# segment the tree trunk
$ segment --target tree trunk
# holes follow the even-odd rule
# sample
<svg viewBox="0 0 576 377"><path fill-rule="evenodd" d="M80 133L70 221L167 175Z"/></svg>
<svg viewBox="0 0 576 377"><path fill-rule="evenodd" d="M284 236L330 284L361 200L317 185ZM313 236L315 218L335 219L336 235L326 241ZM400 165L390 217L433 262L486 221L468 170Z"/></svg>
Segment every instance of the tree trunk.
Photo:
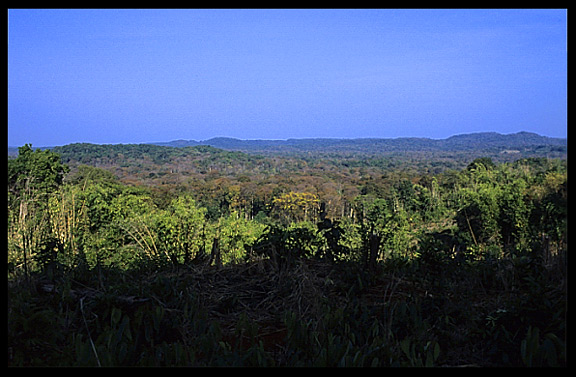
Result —
<svg viewBox="0 0 576 377"><path fill-rule="evenodd" d="M218 238L215 237L213 243L210 258L210 260L209 264L212 264L212 261L218 267L222 266L221 265L221 255L219 246L219 242Z"/></svg>
<svg viewBox="0 0 576 377"><path fill-rule="evenodd" d="M376 262L379 251L379 247L381 238L378 234L372 233L369 238L369 248L368 267L371 271L372 270L376 267Z"/></svg>

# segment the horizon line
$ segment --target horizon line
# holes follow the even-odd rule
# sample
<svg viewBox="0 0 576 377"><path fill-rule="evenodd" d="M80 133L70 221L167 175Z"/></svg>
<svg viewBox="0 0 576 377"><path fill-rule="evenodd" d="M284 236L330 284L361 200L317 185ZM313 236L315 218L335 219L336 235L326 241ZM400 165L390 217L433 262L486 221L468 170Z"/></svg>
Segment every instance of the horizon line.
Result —
<svg viewBox="0 0 576 377"><path fill-rule="evenodd" d="M228 136L216 136L206 139L201 140L191 139L174 139L166 141L136 142L101 143L82 141L72 142L63 144L35 147L30 143L24 143L22 146L29 144L34 148L51 148L75 144L111 145L155 145L159 143L171 143L180 141L189 142L195 142L199 143L206 142L216 139L226 139L240 141L279 141L302 140L386 140L409 139L446 140L457 136L481 134L495 134L504 136L522 134L531 134L552 139L567 139L567 137L561 137L549 136L530 131L522 131L507 133L502 133L495 131L479 131L477 132L472 132L456 134L442 138L436 138L420 136L379 137L304 137L300 138L294 137L284 139L266 138L249 138L245 139ZM19 148L19 146L8 145L8 148Z"/></svg>

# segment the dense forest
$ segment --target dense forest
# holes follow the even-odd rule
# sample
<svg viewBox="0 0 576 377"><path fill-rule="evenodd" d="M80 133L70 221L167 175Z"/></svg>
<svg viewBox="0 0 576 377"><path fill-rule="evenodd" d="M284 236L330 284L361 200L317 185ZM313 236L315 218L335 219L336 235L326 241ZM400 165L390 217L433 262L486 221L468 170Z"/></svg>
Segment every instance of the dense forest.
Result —
<svg viewBox="0 0 576 377"><path fill-rule="evenodd" d="M485 145L469 151L455 147L371 152L325 144L317 150L244 152L205 145L109 145L75 144L43 150L24 145L8 161L8 364L12 366L566 366L567 163L565 145ZM532 134L522 133L518 136L531 141Z"/></svg>

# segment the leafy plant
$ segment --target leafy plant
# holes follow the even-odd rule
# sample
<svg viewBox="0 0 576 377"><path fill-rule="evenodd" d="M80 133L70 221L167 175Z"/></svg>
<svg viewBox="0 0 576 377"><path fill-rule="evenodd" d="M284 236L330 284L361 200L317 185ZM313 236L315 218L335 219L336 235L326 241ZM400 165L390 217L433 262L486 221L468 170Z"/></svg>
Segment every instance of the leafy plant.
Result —
<svg viewBox="0 0 576 377"><path fill-rule="evenodd" d="M400 346L402 350L408 359L409 366L418 367L432 367L438 359L440 355L440 347L438 343L434 341L429 341L422 347L418 347L416 343L411 342L409 338L407 338L400 342Z"/></svg>
<svg viewBox="0 0 576 377"><path fill-rule="evenodd" d="M529 326L525 339L521 343L521 354L524 365L530 367L538 366L539 367L544 366L559 367L565 358L564 352L565 346L564 342L558 338L554 333L546 333L543 337L543 339L540 338L540 331L538 327L534 327Z"/></svg>

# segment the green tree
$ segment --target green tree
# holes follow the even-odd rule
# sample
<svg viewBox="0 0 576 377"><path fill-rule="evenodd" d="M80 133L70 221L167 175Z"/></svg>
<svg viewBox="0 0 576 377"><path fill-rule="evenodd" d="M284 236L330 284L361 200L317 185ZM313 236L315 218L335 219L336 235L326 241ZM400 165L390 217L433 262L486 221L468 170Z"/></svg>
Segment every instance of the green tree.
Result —
<svg viewBox="0 0 576 377"><path fill-rule="evenodd" d="M498 199L500 211L500 215L498 220L504 249L510 252L518 252L527 251L530 247L529 217L531 211L530 204L526 199L526 192L527 184L523 179L517 178L506 184L501 185L500 195Z"/></svg>
<svg viewBox="0 0 576 377"><path fill-rule="evenodd" d="M420 183L414 186L417 197L416 201L417 205L416 213L412 213L412 218L419 214L423 221L428 222L436 222L441 220L446 217L446 204L443 195L443 191L439 184L437 177L424 176L420 179Z"/></svg>
<svg viewBox="0 0 576 377"><path fill-rule="evenodd" d="M403 206L396 196L392 196L387 199L382 199L358 198L357 204L361 207L356 210L360 215L361 232L363 237L364 246L364 250L368 250L371 236L377 235L380 240L380 253L379 258L384 258L392 254L400 255L408 253L410 244L413 237L410 233L410 228L409 217Z"/></svg>
<svg viewBox="0 0 576 377"><path fill-rule="evenodd" d="M500 217L499 196L499 189L491 184L480 184L473 188L464 188L460 190L461 199L460 208L458 208L455 219L457 223L459 231L467 241L469 246L478 251L486 251L488 248L494 252L500 251L501 234L498 221Z"/></svg>
<svg viewBox="0 0 576 377"><path fill-rule="evenodd" d="M17 158L8 160L8 182L9 198L19 198L24 194L28 194L33 191L37 191L39 194L52 192L58 188L62 183L64 176L69 170L68 166L63 164L59 155L49 150L33 150L31 144L27 144L19 148L19 154Z"/></svg>
<svg viewBox="0 0 576 377"><path fill-rule="evenodd" d="M70 245L71 249L67 246L63 249L71 250L72 254L84 258L91 268L99 264L105 266L127 267L131 263L138 259L141 255L134 251L132 244L133 240L123 229L124 223L150 213L156 208L146 191L140 188L125 186L112 174L105 170L88 166L81 166L65 179L67 183L57 197L52 199L51 214L53 229L61 229L55 234L63 245ZM76 224L76 227L70 227L71 233L65 238L64 223ZM74 240L73 244L69 243Z"/></svg>
<svg viewBox="0 0 576 377"><path fill-rule="evenodd" d="M80 165L66 177L66 182L70 184L83 186L89 183L100 183L110 185L119 185L119 180L114 174L107 170L87 165Z"/></svg>
<svg viewBox="0 0 576 377"><path fill-rule="evenodd" d="M407 179L402 179L400 182L394 185L395 193L396 196L404 208L406 210L410 212L416 211L420 208L418 208L417 192L413 184Z"/></svg>
<svg viewBox="0 0 576 377"><path fill-rule="evenodd" d="M534 208L530 215L530 222L534 246L538 249L543 251L547 257L561 252L565 252L567 243L567 174L563 172L550 171L542 175L541 182L533 194L532 204Z"/></svg>
<svg viewBox="0 0 576 377"><path fill-rule="evenodd" d="M61 184L65 173L69 171L68 167L61 162L59 155L50 151L32 150L30 143L19 148L19 154L17 158L8 160L8 257L10 266L22 266L26 275L30 272L38 252L48 243L50 236L50 229L47 205L49 195L58 189Z"/></svg>
<svg viewBox="0 0 576 377"><path fill-rule="evenodd" d="M218 220L216 233L219 241L219 246L222 252L222 264L239 263L245 260L247 255L247 251L251 250L253 246L262 234L266 226L256 221L246 219L245 216L240 216L238 213L234 212L229 215L221 218Z"/></svg>
<svg viewBox="0 0 576 377"><path fill-rule="evenodd" d="M490 157L481 157L481 158L477 158L470 163L467 167L467 170L472 171L472 172L477 170L478 169L491 170L495 168L496 166Z"/></svg>
<svg viewBox="0 0 576 377"><path fill-rule="evenodd" d="M196 202L191 195L182 195L173 200L168 210L168 218L165 218L165 225L167 223L169 232L164 234L164 243L166 246L167 252L174 263L186 263L196 256L199 252L203 252L206 240L206 209L198 206Z"/></svg>
<svg viewBox="0 0 576 377"><path fill-rule="evenodd" d="M117 220L118 225L124 232L132 246L143 256L149 260L177 265L189 262L199 253L203 253L206 247L207 233L210 229L206 222L206 209L197 206L193 198L189 195L181 195L172 201L167 209L159 209L148 202L148 197L144 203L142 197L127 197L123 200L137 201L134 206L122 206L122 208L135 208Z"/></svg>
<svg viewBox="0 0 576 377"><path fill-rule="evenodd" d="M285 228L277 225L269 225L255 243L253 249L256 254L265 256L270 258L280 267L289 264L298 259L313 256L317 251L321 241L318 239L316 230L312 224L308 222L303 222L299 223L294 223Z"/></svg>
<svg viewBox="0 0 576 377"><path fill-rule="evenodd" d="M81 200L82 194L82 187L73 185L63 185L57 192L50 196L48 203L48 210L50 223L51 233L57 253L53 259L53 261L70 268L75 266L85 256L83 254L89 223L87 215L87 209L85 201ZM50 249L45 251L49 253Z"/></svg>

